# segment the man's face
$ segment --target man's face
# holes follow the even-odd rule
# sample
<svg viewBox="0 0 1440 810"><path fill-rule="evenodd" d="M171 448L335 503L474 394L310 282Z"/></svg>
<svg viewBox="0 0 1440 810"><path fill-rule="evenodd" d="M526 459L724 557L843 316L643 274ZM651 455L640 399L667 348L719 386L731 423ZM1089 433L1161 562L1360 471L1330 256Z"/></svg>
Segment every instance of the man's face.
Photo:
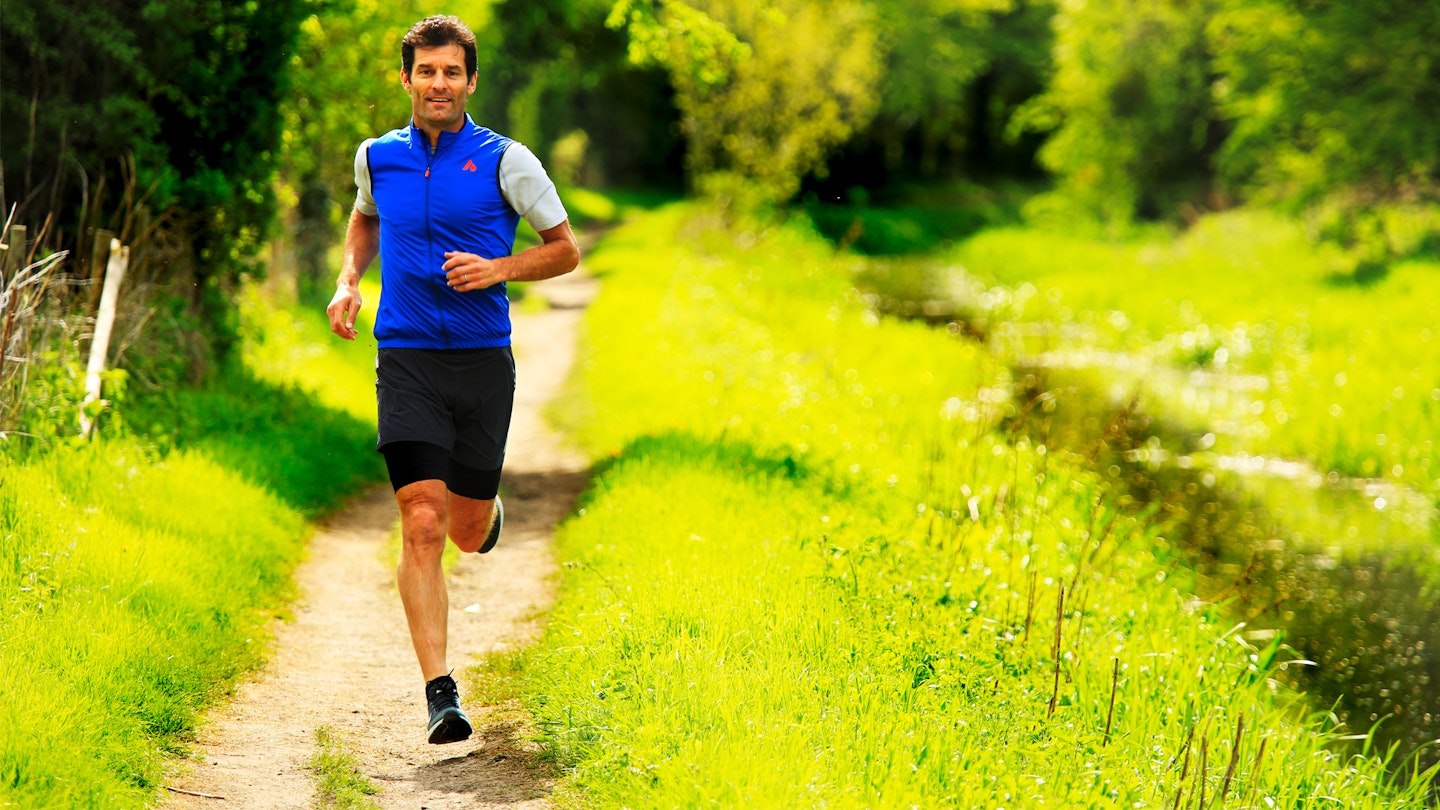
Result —
<svg viewBox="0 0 1440 810"><path fill-rule="evenodd" d="M431 48L416 47L410 75L402 74L402 83L412 98L412 111L416 124L426 130L457 130L464 119L466 102L476 85L476 76L466 77L464 49L457 44Z"/></svg>

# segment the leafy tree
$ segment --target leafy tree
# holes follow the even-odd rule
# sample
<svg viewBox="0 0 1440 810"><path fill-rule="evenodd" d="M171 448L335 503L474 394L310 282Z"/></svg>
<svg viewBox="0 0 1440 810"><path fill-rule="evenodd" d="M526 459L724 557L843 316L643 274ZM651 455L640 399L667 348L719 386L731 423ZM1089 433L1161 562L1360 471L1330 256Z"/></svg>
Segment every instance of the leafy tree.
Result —
<svg viewBox="0 0 1440 810"><path fill-rule="evenodd" d="M1218 158L1218 166L1227 182L1257 198L1312 204L1341 188L1371 202L1387 199L1436 198L1440 153L1440 56L1440 6L1391 0L1340 3L1335 0L1224 0L1209 26L1220 78L1215 87L1220 112L1235 125Z"/></svg>
<svg viewBox="0 0 1440 810"><path fill-rule="evenodd" d="M1060 178L1061 200L1108 221L1125 221L1136 215L1151 217L1172 215L1181 204L1205 198L1212 177L1211 158L1223 138L1210 96L1211 61L1205 34L1215 0L1118 0L1101 3L1059 0L1055 20L1054 77L1048 89L1029 106L1024 115L1028 126L1054 131L1039 153L1044 164Z"/></svg>
<svg viewBox="0 0 1440 810"><path fill-rule="evenodd" d="M1060 192L1039 202L1087 211L1116 222L1138 216L1170 216L1187 208L1224 206L1235 200L1282 204L1307 214L1318 238L1340 242L1361 270L1436 241L1428 205L1440 200L1440 120L1432 113L1440 104L1440 62L1432 45L1440 39L1440 7L1417 8L1399 0L1117 0L1107 3L1061 0L1056 17L1055 77L1046 92L1025 108L1028 126L1053 132L1040 156L1060 180Z"/></svg>
<svg viewBox="0 0 1440 810"><path fill-rule="evenodd" d="M1016 107L1043 88L1050 59L1050 2L1016 0L877 0L881 43L886 56L880 108L874 121L848 150L857 156L848 165L869 162L919 178L933 178L942 173L974 175L1004 169L1023 172L1030 167L1034 145L1012 146L1006 131Z"/></svg>
<svg viewBox="0 0 1440 810"><path fill-rule="evenodd" d="M359 0L353 3L324 2L311 7L312 12L302 23L294 52L288 61L289 90L281 106L283 120L278 188L297 256L296 281L302 301L328 300L337 268L329 266L328 252L338 235L355 194L353 159L360 142L404 124L411 108L399 80L401 39L413 23L427 14L412 0L397 2Z"/></svg>
<svg viewBox="0 0 1440 810"><path fill-rule="evenodd" d="M304 0L235 3L216 0L125 2L118 0L10 0L0 32L0 67L5 77L0 104L7 134L0 146L6 196L17 204L17 218L37 231L53 215L47 241L52 248L82 248L86 227L109 223L137 248L150 273L185 293L207 345L191 372L205 368L204 356L225 357L234 336L227 286L254 264L275 210L271 184L280 127L278 104L285 86L285 64L306 6ZM106 189L135 189L124 211L105 221L99 213L114 204L100 192Z"/></svg>
<svg viewBox="0 0 1440 810"><path fill-rule="evenodd" d="M788 200L798 189L805 174L824 171L826 156L869 122L879 104L878 87L881 69L874 8L861 0L783 0L759 5L740 0L622 0L613 8L611 23L628 31L632 59L664 65L669 71L687 145L687 168L698 187L727 196L741 195L741 208Z"/></svg>

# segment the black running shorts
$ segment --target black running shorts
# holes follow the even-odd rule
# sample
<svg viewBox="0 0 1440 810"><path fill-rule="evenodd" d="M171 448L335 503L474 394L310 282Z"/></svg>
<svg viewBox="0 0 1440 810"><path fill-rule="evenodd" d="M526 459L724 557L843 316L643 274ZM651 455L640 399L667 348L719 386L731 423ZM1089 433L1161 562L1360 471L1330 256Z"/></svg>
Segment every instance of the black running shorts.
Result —
<svg viewBox="0 0 1440 810"><path fill-rule="evenodd" d="M388 444L419 442L445 449L450 461L462 467L498 473L503 464L515 390L515 365L510 346L485 349L447 350L404 349L380 349L377 356L378 450L384 453Z"/></svg>

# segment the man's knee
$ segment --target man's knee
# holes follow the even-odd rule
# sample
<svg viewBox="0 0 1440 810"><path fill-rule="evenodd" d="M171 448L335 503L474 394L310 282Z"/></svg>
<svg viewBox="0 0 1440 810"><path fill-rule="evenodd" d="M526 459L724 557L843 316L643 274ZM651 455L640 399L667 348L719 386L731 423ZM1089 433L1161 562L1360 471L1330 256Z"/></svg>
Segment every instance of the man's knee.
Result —
<svg viewBox="0 0 1440 810"><path fill-rule="evenodd" d="M396 494L400 510L403 542L418 547L442 547L447 533L447 511L443 485L438 488L421 484L414 484L403 488Z"/></svg>

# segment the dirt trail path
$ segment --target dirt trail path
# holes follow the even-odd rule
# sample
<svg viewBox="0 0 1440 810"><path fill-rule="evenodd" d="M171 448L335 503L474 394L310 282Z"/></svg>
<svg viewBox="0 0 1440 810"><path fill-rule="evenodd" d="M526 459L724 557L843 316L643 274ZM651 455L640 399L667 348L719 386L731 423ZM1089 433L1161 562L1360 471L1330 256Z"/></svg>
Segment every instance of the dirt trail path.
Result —
<svg viewBox="0 0 1440 810"><path fill-rule="evenodd" d="M214 713L201 733L202 759L185 765L168 783L171 788L224 799L166 791L161 807L278 810L314 807L314 780L308 765L317 750L316 728L330 726L360 762L363 773L382 788L377 803L387 809L532 808L548 807L549 775L506 723L487 718L488 711L470 701L459 671L478 656L532 640L538 631L536 617L551 601L551 533L572 507L586 480L584 459L564 447L543 420L542 407L556 395L572 364L579 313L594 294L595 281L579 272L530 287L552 303L548 312L516 315L514 340L519 382L502 490L507 505L505 530L499 546L488 555L463 555L450 577L450 657L477 733L465 743L434 747L425 743L423 686L384 549L398 515L389 486L375 488L320 529L297 576L301 592L294 621L276 626L276 653L265 670L241 685L232 704Z"/></svg>

